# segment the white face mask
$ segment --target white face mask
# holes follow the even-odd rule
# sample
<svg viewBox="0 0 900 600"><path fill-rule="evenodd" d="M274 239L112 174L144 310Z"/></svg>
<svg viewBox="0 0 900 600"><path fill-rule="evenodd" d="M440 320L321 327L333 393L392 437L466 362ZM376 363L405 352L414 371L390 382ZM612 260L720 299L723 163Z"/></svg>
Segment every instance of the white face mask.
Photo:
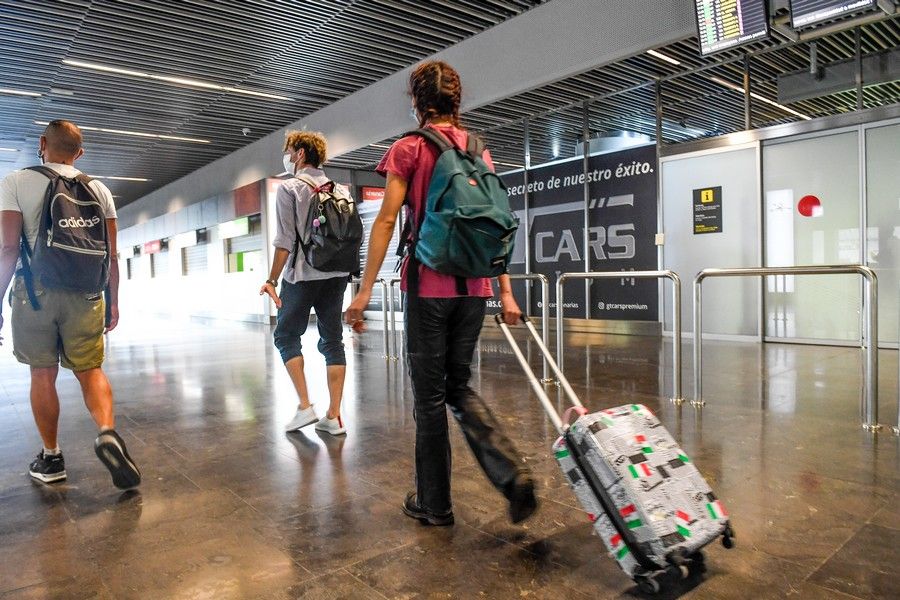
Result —
<svg viewBox="0 0 900 600"><path fill-rule="evenodd" d="M416 110L415 107L411 107L410 110L409 115L412 120L417 123L419 123L419 118Z"/></svg>
<svg viewBox="0 0 900 600"><path fill-rule="evenodd" d="M291 160L291 154L287 153L283 155L283 160L284 170L290 174L294 175L296 170L296 166Z"/></svg>

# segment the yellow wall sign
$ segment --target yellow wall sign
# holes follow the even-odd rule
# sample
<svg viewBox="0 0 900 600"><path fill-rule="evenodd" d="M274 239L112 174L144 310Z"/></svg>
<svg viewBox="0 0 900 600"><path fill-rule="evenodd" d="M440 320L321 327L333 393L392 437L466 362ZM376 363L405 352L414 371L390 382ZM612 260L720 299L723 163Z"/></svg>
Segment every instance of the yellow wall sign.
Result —
<svg viewBox="0 0 900 600"><path fill-rule="evenodd" d="M694 215L693 230L694 234L718 233L723 231L722 206L722 186L693 189L693 211Z"/></svg>

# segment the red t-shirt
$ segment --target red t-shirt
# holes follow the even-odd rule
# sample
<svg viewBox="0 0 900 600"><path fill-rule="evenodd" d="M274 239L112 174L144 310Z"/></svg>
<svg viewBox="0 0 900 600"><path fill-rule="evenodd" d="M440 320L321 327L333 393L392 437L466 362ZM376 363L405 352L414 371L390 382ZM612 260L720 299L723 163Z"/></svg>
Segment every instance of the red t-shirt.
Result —
<svg viewBox="0 0 900 600"><path fill-rule="evenodd" d="M406 216L414 224L419 223L419 217L425 209L427 194L433 171L439 152L434 145L419 136L411 135L396 141L386 153L375 170L385 176L390 173L400 177L408 183L407 193ZM437 272L421 264L419 274L419 297L446 298L459 296L454 276ZM468 296L491 298L493 294L490 278L467 278L466 283ZM459 148L465 149L468 138L467 132L451 125L431 125ZM407 260L404 260L401 269L401 289L407 291ZM486 149L483 158L491 170L495 170L489 153Z"/></svg>

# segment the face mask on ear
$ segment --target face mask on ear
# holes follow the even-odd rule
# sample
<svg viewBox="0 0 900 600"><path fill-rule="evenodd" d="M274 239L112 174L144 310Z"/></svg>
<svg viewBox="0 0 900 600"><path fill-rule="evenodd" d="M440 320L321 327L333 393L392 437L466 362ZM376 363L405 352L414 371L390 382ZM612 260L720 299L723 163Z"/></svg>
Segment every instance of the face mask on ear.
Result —
<svg viewBox="0 0 900 600"><path fill-rule="evenodd" d="M291 154L287 153L283 155L283 163L285 171L292 175L295 174L296 166L291 160Z"/></svg>
<svg viewBox="0 0 900 600"><path fill-rule="evenodd" d="M44 164L44 154L42 150L38 148L37 155L40 159L42 164Z"/></svg>
<svg viewBox="0 0 900 600"><path fill-rule="evenodd" d="M415 107L410 107L409 115L411 119L417 123L419 122L419 118L417 113Z"/></svg>

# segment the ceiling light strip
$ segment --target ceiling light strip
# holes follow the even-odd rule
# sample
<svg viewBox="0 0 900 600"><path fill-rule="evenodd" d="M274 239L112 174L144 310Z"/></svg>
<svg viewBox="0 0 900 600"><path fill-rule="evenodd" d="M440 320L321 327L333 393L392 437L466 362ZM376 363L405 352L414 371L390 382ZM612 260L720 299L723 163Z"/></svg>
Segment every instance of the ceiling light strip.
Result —
<svg viewBox="0 0 900 600"><path fill-rule="evenodd" d="M15 148L5 147L0 147L0 151L7 152L19 152L19 150Z"/></svg>
<svg viewBox="0 0 900 600"><path fill-rule="evenodd" d="M79 126L80 129L86 131L94 131L113 134L168 140L190 142L195 143L208 144L213 143L209 140L194 138L151 133L105 128L100 128L88 126ZM37 125L48 125L49 123L45 121L33 121Z"/></svg>
<svg viewBox="0 0 900 600"><path fill-rule="evenodd" d="M758 94L750 91L750 96L755 99L775 107L806 120L812 120L812 117L806 115ZM712 81L742 94L744 93L744 89L741 87L718 77L709 77Z"/></svg>
<svg viewBox="0 0 900 600"><path fill-rule="evenodd" d="M74 67L130 76L140 78L217 91L241 94L278 100L288 101L293 100L289 97L217 84L204 81L178 77L167 76L98 64L67 59L63 59L63 64Z"/></svg>
<svg viewBox="0 0 900 600"><path fill-rule="evenodd" d="M652 49L647 51L648 54L677 66L682 64L681 62L673 58L655 50Z"/></svg>
<svg viewBox="0 0 900 600"><path fill-rule="evenodd" d="M40 93L32 92L8 88L0 88L0 94L6 94L26 96L33 97L39 97L43 95Z"/></svg>

